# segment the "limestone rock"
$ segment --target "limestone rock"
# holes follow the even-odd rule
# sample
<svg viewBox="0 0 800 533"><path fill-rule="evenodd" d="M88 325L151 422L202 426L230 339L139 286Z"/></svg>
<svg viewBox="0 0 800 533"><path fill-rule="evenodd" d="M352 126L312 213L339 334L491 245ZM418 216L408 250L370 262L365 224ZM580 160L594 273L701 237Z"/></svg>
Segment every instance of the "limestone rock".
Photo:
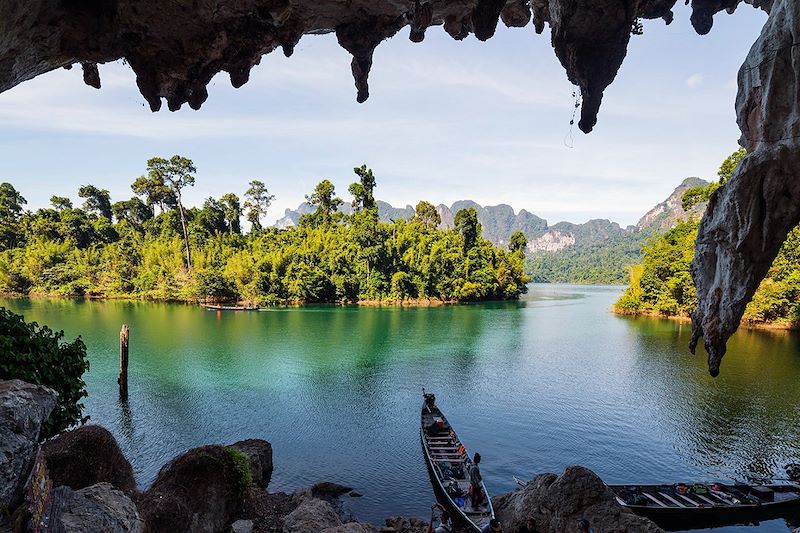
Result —
<svg viewBox="0 0 800 533"><path fill-rule="evenodd" d="M417 518L399 517L390 517L385 520L386 526L380 530L383 533L426 533L428 529L428 523Z"/></svg>
<svg viewBox="0 0 800 533"><path fill-rule="evenodd" d="M139 516L135 505L128 496L108 483L99 483L77 491L65 486L58 487L52 491L51 498L54 507L49 517L48 530L64 531L64 533L92 533L100 531L107 533L144 533L144 523Z"/></svg>
<svg viewBox="0 0 800 533"><path fill-rule="evenodd" d="M259 487L266 488L270 482L273 469L272 447L270 443L264 440L256 439L247 439L228 446L249 456L254 485Z"/></svg>
<svg viewBox="0 0 800 533"><path fill-rule="evenodd" d="M49 474L55 486L64 485L76 490L102 482L106 482L123 491L132 491L137 488L131 465L124 456L112 434L106 429L96 425L86 425L59 435L43 445L42 450Z"/></svg>
<svg viewBox="0 0 800 533"><path fill-rule="evenodd" d="M31 0L26 2L14 1L0 3L0 92L53 69L81 63L86 84L100 88L99 64L124 58L135 72L139 90L154 112L160 109L165 99L170 110L177 110L185 103L197 110L208 97L207 84L220 71L229 72L232 86L239 87L248 81L250 70L261 61L262 56L280 47L288 57L303 35L335 32L341 45L353 55L351 66L360 103L370 95L367 80L376 46L407 25L411 26L410 39L421 42L428 27L441 25L453 38L462 39L472 32L481 40L493 36L500 16L507 26L524 26L532 19L539 34L548 22L552 28L552 44L571 81L579 86L584 101L579 127L588 133L594 125L604 90L613 80L625 56L632 25L637 18L663 18L670 21L675 0L383 0L220 0L213 2L196 2L192 0L116 0L112 2L51 2L47 0ZM700 34L710 30L715 12L734 9L741 0L692 0L692 22ZM747 0L753 4L768 10L773 0Z"/></svg>
<svg viewBox="0 0 800 533"><path fill-rule="evenodd" d="M302 501L299 506L286 517L284 521L283 533L305 533L313 531L320 531L336 528L343 525L333 506L326 501L310 498Z"/></svg>
<svg viewBox="0 0 800 533"><path fill-rule="evenodd" d="M193 449L175 458L162 468L154 482L138 502L140 513L149 533L179 533L189 531L196 533L215 533L224 529L225 525L238 517L246 496L229 451L224 446L213 445Z"/></svg>
<svg viewBox="0 0 800 533"><path fill-rule="evenodd" d="M0 514L13 510L22 500L22 491L34 462L41 428L56 405L57 393L51 389L17 380L0 381Z"/></svg>
<svg viewBox="0 0 800 533"><path fill-rule="evenodd" d="M789 231L800 222L800 91L800 56L797 52L797 44L800 40L800 3L793 0L776 0L761 34L739 72L739 91L736 102L738 124L742 133L740 144L749 150L725 186L712 197L700 224L691 271L697 290L698 304L692 318L693 332L690 348L694 353L699 338L703 337L711 375L718 375L728 339L738 327L746 306L769 269Z"/></svg>
<svg viewBox="0 0 800 533"><path fill-rule="evenodd" d="M584 467L573 466L566 469L560 477L554 474L542 474L530 481L526 487L517 489L510 493L495 497L492 501L496 516L503 522L505 530L515 531L524 524L528 518L534 518L540 531L554 533L574 530L576 520L581 517L588 519L594 530L606 533L659 533L663 531L650 521L631 513L617 502L612 492L598 476Z"/></svg>

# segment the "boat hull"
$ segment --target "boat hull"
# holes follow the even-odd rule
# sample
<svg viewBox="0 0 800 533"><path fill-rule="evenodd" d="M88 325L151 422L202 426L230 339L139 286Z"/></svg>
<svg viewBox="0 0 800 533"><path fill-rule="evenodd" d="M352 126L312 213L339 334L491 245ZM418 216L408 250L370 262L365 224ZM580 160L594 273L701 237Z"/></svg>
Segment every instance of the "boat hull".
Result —
<svg viewBox="0 0 800 533"><path fill-rule="evenodd" d="M800 498L781 501L768 502L757 504L746 504L728 505L720 504L697 507L662 507L656 504L640 505L627 504L617 496L619 503L636 514L650 519L665 530L676 531L695 529L757 524L764 521L778 519L784 519L794 527L800 526ZM608 485L617 494L629 486L613 485ZM784 485L771 487L788 487Z"/></svg>
<svg viewBox="0 0 800 533"><path fill-rule="evenodd" d="M448 512L455 523L465 526L470 531L479 533L481 529L494 515L489 494L482 483L483 489L485 495L484 512L479 513L467 513L449 494L445 487L445 480L441 477L440 472L430 446L426 437L425 420L425 406L423 402L420 435L420 441L427 468L437 500ZM462 457L468 457L466 450L460 443L455 432L451 431L453 438L463 448ZM461 477L458 481L463 485L466 481ZM436 412L444 417L436 407Z"/></svg>

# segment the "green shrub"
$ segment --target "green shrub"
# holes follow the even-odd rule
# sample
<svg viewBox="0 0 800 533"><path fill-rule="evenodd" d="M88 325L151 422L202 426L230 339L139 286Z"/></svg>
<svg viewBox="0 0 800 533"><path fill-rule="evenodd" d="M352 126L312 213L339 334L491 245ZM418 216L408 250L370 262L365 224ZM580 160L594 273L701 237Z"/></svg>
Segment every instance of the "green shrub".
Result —
<svg viewBox="0 0 800 533"><path fill-rule="evenodd" d="M0 379L19 379L30 383L47 386L55 390L59 395L55 409L44 425L41 437L47 438L71 426L85 422L89 417L82 417L83 405L81 401L87 394L82 376L90 368L86 355L86 348L80 337L70 343L61 342L64 336L63 331L57 333L45 326L25 322L22 316L13 313L4 308L0 308Z"/></svg>
<svg viewBox="0 0 800 533"><path fill-rule="evenodd" d="M237 483L241 492L244 493L253 485L253 482L250 459L247 455L231 447L225 447L228 453L237 477Z"/></svg>

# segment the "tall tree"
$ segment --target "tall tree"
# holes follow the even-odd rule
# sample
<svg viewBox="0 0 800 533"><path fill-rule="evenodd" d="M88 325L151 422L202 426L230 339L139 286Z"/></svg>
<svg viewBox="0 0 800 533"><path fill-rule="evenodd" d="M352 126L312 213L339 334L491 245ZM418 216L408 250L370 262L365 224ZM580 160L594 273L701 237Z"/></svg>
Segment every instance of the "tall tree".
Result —
<svg viewBox="0 0 800 533"><path fill-rule="evenodd" d="M523 253L527 245L527 239L522 231L517 230L510 235L509 246L509 250L513 253Z"/></svg>
<svg viewBox="0 0 800 533"><path fill-rule="evenodd" d="M131 187L134 194L144 197L146 203L153 210L157 205L162 213L176 206L176 200L174 194L166 184L162 176L156 175L141 176L135 180Z"/></svg>
<svg viewBox="0 0 800 533"><path fill-rule="evenodd" d="M229 232L232 234L241 234L241 224L240 219L242 214L242 210L239 197L233 193L227 193L221 197L221 203L222 203Z"/></svg>
<svg viewBox="0 0 800 533"><path fill-rule="evenodd" d="M311 195L306 195L306 200L311 206L316 208L312 218L317 225L326 226L330 225L333 218L333 213L337 211L339 206L343 204L342 200L335 196L335 187L330 181L326 179L317 184L314 191Z"/></svg>
<svg viewBox="0 0 800 533"><path fill-rule="evenodd" d="M86 199L82 207L87 211L111 220L113 214L112 213L109 191L104 189L99 189L92 185L81 186L78 193L79 197Z"/></svg>
<svg viewBox="0 0 800 533"><path fill-rule="evenodd" d="M0 248L7 249L16 246L19 241L20 234L18 222L23 210L23 205L27 204L26 199L9 183L0 183Z"/></svg>
<svg viewBox="0 0 800 533"><path fill-rule="evenodd" d="M424 226L427 230L435 230L441 223L441 217L433 204L423 200L418 203L415 209L415 213L414 218Z"/></svg>
<svg viewBox="0 0 800 533"><path fill-rule="evenodd" d="M187 268L191 270L191 253L187 228L185 212L182 199L182 192L184 188L194 185L196 168L191 160L179 155L175 155L169 160L157 157L149 159L147 163L147 174L152 183L163 183L173 195L179 212L185 247Z"/></svg>
<svg viewBox="0 0 800 533"><path fill-rule="evenodd" d="M362 165L353 169L355 174L360 178L359 182L354 183L349 186L348 190L353 197L352 203L352 207L357 211L361 209L365 210L374 208L376 205L373 192L376 185L375 178L371 169L368 169L366 165Z"/></svg>
<svg viewBox="0 0 800 533"><path fill-rule="evenodd" d="M468 251L474 247L481 233L481 228L477 218L477 211L472 207L466 209L462 209L457 212L455 216L454 223L455 227L461 234L464 240L464 250Z"/></svg>
<svg viewBox="0 0 800 533"><path fill-rule="evenodd" d="M261 229L261 218L265 216L269 207L276 197L270 194L264 183L258 180L254 180L249 183L249 187L244 195L245 199L244 207L248 210L246 216L251 225L252 231L257 231Z"/></svg>
<svg viewBox="0 0 800 533"><path fill-rule="evenodd" d="M73 207L72 201L66 197L54 196L56 195L50 197L50 202L53 207L56 211L62 211L74 208Z"/></svg>

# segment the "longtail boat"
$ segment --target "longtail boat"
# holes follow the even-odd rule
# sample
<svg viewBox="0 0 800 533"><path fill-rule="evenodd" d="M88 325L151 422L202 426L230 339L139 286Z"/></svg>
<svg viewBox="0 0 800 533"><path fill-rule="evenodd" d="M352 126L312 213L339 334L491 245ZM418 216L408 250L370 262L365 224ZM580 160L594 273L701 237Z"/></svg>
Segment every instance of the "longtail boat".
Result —
<svg viewBox="0 0 800 533"><path fill-rule="evenodd" d="M420 435L424 455L434 487L441 504L446 507L455 522L461 522L471 531L478 532L495 516L489 495L482 482L483 497L479 505L474 508L469 492L469 470L473 465L465 447L461 442L456 433L436 404L434 394L423 392Z"/></svg>
<svg viewBox="0 0 800 533"><path fill-rule="evenodd" d="M800 485L792 484L759 485L714 483L710 484L696 483L679 483L671 485L609 485L619 503L637 514L649 518L665 529L675 530L755 523L765 520L790 517L794 520L800 519Z"/></svg>

